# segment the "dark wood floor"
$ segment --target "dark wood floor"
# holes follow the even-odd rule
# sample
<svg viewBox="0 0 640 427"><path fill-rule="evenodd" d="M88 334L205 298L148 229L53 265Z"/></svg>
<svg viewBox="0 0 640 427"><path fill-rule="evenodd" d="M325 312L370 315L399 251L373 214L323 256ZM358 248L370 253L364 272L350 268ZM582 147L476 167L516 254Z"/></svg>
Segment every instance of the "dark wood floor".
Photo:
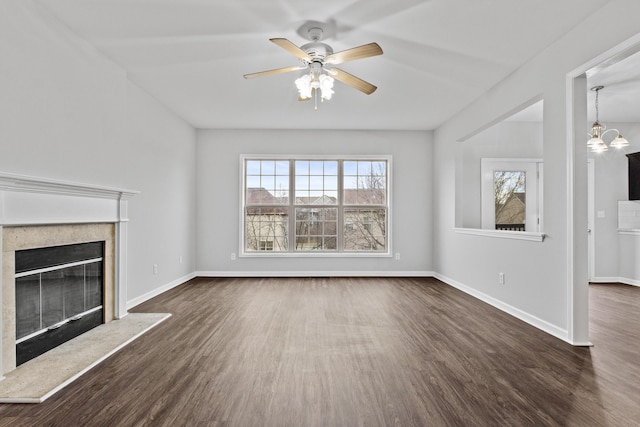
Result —
<svg viewBox="0 0 640 427"><path fill-rule="evenodd" d="M292 279L196 279L137 307L134 312L170 312L175 315L40 405L0 405L0 425L105 426L391 426L640 426L640 288L620 285L591 285L591 325L593 348L574 348L434 279L318 278Z"/></svg>

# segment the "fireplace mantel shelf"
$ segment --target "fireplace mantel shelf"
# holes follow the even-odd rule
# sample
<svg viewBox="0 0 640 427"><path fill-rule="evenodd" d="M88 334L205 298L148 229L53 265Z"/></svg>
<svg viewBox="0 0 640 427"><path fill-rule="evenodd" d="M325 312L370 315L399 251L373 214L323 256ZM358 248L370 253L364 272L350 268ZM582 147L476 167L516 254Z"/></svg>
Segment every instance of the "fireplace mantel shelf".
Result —
<svg viewBox="0 0 640 427"><path fill-rule="evenodd" d="M0 173L0 190L44 193L77 196L93 197L113 199L129 199L139 193L139 191L103 186L88 184L84 184L68 181L6 173Z"/></svg>

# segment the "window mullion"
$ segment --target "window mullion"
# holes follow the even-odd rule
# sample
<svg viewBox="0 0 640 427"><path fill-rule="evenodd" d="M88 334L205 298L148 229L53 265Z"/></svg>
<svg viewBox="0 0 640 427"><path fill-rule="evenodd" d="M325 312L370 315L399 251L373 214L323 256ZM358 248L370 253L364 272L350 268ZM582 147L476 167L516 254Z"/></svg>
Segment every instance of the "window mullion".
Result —
<svg viewBox="0 0 640 427"><path fill-rule="evenodd" d="M289 212L289 227L288 252L295 252L295 242L297 237L295 234L295 202L296 198L295 177L295 160L291 159L289 162L289 183L290 193L288 210Z"/></svg>
<svg viewBox="0 0 640 427"><path fill-rule="evenodd" d="M338 206L337 219L337 234L336 238L337 242L337 251L343 252L344 248L344 241L343 237L344 231L344 214L343 210L344 202L344 198L343 167L343 160L338 160L338 193L337 202Z"/></svg>

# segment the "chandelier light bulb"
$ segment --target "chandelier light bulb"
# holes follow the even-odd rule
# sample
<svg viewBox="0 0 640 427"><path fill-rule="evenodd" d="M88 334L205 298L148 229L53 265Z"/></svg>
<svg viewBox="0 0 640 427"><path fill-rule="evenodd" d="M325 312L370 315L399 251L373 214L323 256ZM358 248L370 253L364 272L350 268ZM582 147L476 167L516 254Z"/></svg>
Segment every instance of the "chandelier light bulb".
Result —
<svg viewBox="0 0 640 427"><path fill-rule="evenodd" d="M617 134L619 135L611 142L610 146L615 148L620 149L629 145L629 143L621 134Z"/></svg>

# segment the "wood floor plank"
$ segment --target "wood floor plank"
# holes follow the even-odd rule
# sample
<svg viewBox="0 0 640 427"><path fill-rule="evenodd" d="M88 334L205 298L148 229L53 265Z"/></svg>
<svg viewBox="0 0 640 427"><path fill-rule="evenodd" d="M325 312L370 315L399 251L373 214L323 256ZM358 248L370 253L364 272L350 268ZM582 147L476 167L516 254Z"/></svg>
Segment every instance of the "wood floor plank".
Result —
<svg viewBox="0 0 640 427"><path fill-rule="evenodd" d="M0 426L72 426L565 426L619 426L640 425L640 309L640 289L622 285L591 285L591 334L594 348L575 348L432 278L198 278L140 305L133 311L173 313L172 317L83 376L44 403L36 405L0 405Z"/></svg>

